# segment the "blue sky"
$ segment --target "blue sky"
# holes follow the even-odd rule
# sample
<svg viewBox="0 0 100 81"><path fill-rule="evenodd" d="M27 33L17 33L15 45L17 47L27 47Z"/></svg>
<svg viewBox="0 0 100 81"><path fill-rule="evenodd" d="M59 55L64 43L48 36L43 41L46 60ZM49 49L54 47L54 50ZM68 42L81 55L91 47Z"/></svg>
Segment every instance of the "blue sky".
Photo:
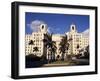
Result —
<svg viewBox="0 0 100 81"><path fill-rule="evenodd" d="M44 22L48 25L48 28L50 32L57 34L59 33L60 34L64 34L64 33L69 31L70 30L70 26L73 22L75 24L78 31L78 32L82 32L86 30L87 29L89 29L89 16L87 15L77 15L71 14L73 15L69 14L71 15L67 14L58 14L44 13L35 13L31 12L33 13L29 12L26 12L25 15L25 32L26 34L30 34L35 30L30 27L32 22L37 21L39 22L39 20L41 24L42 20Z"/></svg>

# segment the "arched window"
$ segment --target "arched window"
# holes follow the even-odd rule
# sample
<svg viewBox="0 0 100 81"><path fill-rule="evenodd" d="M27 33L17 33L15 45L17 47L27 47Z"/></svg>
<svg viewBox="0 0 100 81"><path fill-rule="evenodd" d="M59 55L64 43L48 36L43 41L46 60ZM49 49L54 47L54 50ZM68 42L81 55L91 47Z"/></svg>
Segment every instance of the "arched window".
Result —
<svg viewBox="0 0 100 81"><path fill-rule="evenodd" d="M42 25L42 29L44 29L44 25Z"/></svg>
<svg viewBox="0 0 100 81"><path fill-rule="evenodd" d="M72 30L74 30L74 26L72 26Z"/></svg>

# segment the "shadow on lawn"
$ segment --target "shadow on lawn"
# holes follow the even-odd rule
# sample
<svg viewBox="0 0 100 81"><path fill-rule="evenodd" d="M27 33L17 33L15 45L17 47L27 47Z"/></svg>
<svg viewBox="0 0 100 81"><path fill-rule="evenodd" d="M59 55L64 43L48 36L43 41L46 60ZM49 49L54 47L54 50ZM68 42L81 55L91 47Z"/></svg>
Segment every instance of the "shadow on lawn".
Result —
<svg viewBox="0 0 100 81"><path fill-rule="evenodd" d="M47 61L42 59L43 58L38 57L34 55L27 55L29 56L25 56L25 67L28 68L40 67L47 63Z"/></svg>
<svg viewBox="0 0 100 81"><path fill-rule="evenodd" d="M42 67L44 64L48 64L48 60L47 62L47 60L43 60L43 58L42 57L38 57L34 55L30 54L32 55L25 56L25 67L28 68ZM70 62L69 66L74 65L74 66L81 65L89 65L89 58L85 58L81 57L83 58L78 58L71 60L69 60ZM54 64L55 62L56 64L60 63L61 64L63 63L61 62L66 63L64 61L53 61L49 62L49 63L53 64L52 63ZM57 63L57 62L58 62L58 63Z"/></svg>

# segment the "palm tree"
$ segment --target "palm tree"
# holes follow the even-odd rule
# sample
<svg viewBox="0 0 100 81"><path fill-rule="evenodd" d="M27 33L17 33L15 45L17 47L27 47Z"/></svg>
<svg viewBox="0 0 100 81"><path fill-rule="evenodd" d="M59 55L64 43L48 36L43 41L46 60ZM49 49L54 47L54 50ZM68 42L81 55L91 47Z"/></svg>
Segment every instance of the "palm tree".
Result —
<svg viewBox="0 0 100 81"><path fill-rule="evenodd" d="M33 47L33 52L38 52L39 51L38 47ZM35 55L36 55L36 54L35 53Z"/></svg>
<svg viewBox="0 0 100 81"><path fill-rule="evenodd" d="M46 56L47 56L48 63L53 60L55 59L55 55L57 47L56 46L56 42L54 41L52 41L52 33L51 35L47 35L46 33L47 39L43 39L43 43L44 41L46 48L47 46L47 52L48 52Z"/></svg>
<svg viewBox="0 0 100 81"><path fill-rule="evenodd" d="M34 45L34 41L32 40L30 40L29 43L29 45Z"/></svg>
<svg viewBox="0 0 100 81"><path fill-rule="evenodd" d="M34 52L35 50L36 52L39 51L38 47L35 47L31 49L31 52L30 54L26 56L26 62L29 62L40 61L41 58L36 55L33 54L32 51ZM28 44L32 46L33 44L34 46L34 41L32 40L30 40Z"/></svg>
<svg viewBox="0 0 100 81"><path fill-rule="evenodd" d="M65 54L69 47L69 44L67 39L67 35L63 36L59 45L60 45L60 49L59 47L60 53L62 53L62 60L65 60L65 56L67 56Z"/></svg>
<svg viewBox="0 0 100 81"><path fill-rule="evenodd" d="M51 60L54 61L55 59L56 49L57 51L56 42L54 41L51 42L51 48L50 46L51 50Z"/></svg>
<svg viewBox="0 0 100 81"><path fill-rule="evenodd" d="M28 44L31 46L35 45L34 44L34 41L32 40L30 40ZM33 50L31 47L31 55Z"/></svg>
<svg viewBox="0 0 100 81"><path fill-rule="evenodd" d="M86 52L84 53L85 57L85 58L89 59L89 44L85 49Z"/></svg>
<svg viewBox="0 0 100 81"><path fill-rule="evenodd" d="M39 51L38 47L34 47L33 49L33 53L35 50L36 52Z"/></svg>

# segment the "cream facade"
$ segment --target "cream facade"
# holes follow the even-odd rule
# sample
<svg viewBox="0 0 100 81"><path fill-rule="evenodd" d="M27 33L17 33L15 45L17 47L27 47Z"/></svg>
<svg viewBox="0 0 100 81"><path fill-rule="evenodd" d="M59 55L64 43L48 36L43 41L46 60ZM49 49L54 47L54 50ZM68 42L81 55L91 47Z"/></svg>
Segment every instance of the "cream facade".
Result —
<svg viewBox="0 0 100 81"><path fill-rule="evenodd" d="M43 41L44 39L48 39L48 37L44 34L46 34L50 35L49 34L47 31L47 25L45 24L41 24L38 31L37 32L33 32L30 36L29 34L25 35L25 51L26 55L33 54L40 57L44 54L46 55L48 54L48 50ZM70 54L74 54L75 55L79 54L79 50L86 48L89 44L89 38L88 36L84 36L82 33L78 33L78 32L75 25L73 24L71 24L70 27L70 31L66 33L64 34L66 34L68 39L67 38L69 45L69 47L67 51L66 49L66 53L70 55ZM59 45L61 41L63 35L59 34L53 34L52 37L52 41L55 41L57 49L56 48L55 57L56 60L57 56L61 57L61 54L59 49L60 45ZM35 49L34 51L35 46L36 48L37 46L38 50ZM49 57L47 56L46 56L47 58Z"/></svg>
<svg viewBox="0 0 100 81"><path fill-rule="evenodd" d="M76 27L73 23L70 27L70 31L66 33L68 38L69 48L67 52L68 54L72 54L76 55L80 53L79 51L82 49L85 49L89 44L89 37L88 36L84 36L82 33L78 33L76 29Z"/></svg>
<svg viewBox="0 0 100 81"><path fill-rule="evenodd" d="M61 57L62 56L59 49L60 47L60 45L59 45L61 41L63 35L59 34L54 34L52 37L52 41L55 41L57 49L56 48L55 60L57 57Z"/></svg>
<svg viewBox="0 0 100 81"><path fill-rule="evenodd" d="M45 33L46 35L47 31L47 25L45 24L41 24L39 28L39 31L35 32L33 32L30 36L29 34L25 35L25 49L26 55L33 54L39 57L43 56L42 55L46 53L46 46L45 48L43 40L46 39Z"/></svg>

